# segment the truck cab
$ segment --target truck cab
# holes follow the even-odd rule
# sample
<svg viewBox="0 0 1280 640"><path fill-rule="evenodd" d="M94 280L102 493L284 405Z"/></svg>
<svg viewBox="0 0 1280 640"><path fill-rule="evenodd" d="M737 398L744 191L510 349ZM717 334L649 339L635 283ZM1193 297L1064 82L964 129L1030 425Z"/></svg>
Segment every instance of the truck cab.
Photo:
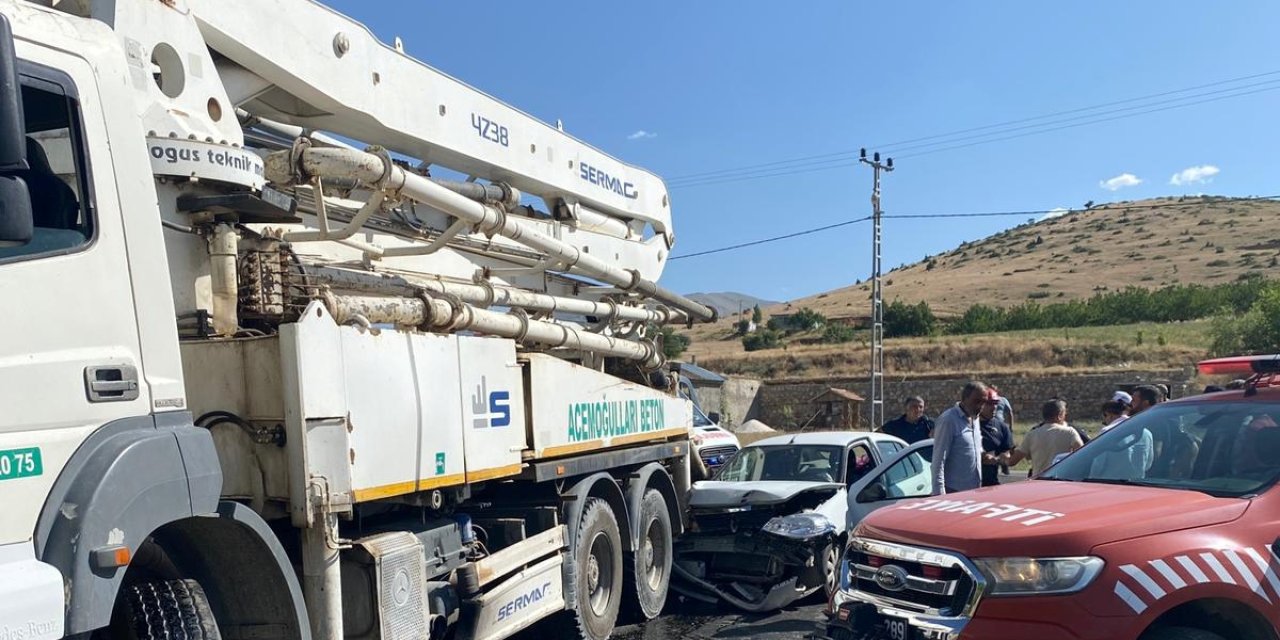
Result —
<svg viewBox="0 0 1280 640"><path fill-rule="evenodd" d="M1280 514L1280 392L1270 381L1280 364L1274 356L1201 363L1219 374L1239 365L1257 373L1245 389L1190 397L1157 405L1118 425L1033 480L959 493L904 500L871 513L852 534L842 563L840 591L832 598L828 636L833 638L966 639L1262 640L1276 637L1280 624L1280 560L1277 556Z"/></svg>

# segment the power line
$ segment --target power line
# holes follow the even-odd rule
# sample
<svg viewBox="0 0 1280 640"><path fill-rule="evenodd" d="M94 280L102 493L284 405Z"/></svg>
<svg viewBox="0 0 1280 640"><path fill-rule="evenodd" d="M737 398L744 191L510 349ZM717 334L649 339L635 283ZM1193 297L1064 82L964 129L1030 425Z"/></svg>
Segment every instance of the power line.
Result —
<svg viewBox="0 0 1280 640"><path fill-rule="evenodd" d="M1161 107L1135 113L1126 114L1028 132L1020 134L958 145L942 147L898 156L902 158L917 157L985 144L1042 134L1060 130L1101 123L1144 115L1239 97L1251 95L1280 89L1280 85L1276 85L1245 92L1220 96L1192 102Z"/></svg>
<svg viewBox="0 0 1280 640"><path fill-rule="evenodd" d="M1030 117L940 134L896 142L883 146L894 147L934 139L989 129L997 128L1039 120L1089 111L1124 104L1143 101L1228 84L1232 84L1264 77L1280 75L1280 69L1267 72L1218 81L1175 90L1109 102L1091 106L1078 108L1046 114L1041 116Z"/></svg>
<svg viewBox="0 0 1280 640"><path fill-rule="evenodd" d="M1136 115L1149 113L1148 109L1170 105L1174 108L1199 104L1200 102L1184 102L1192 99L1241 92L1235 95L1222 96L1222 99L1255 93L1242 91L1259 87L1269 87L1258 91L1280 88L1280 78L1266 81L1200 93L1138 105L1123 107L1029 125L1007 128L988 133L952 138L939 142L918 144L892 148L894 153L943 145L1013 132L1085 120L1092 122L1097 118L1114 114L1137 111Z"/></svg>
<svg viewBox="0 0 1280 640"><path fill-rule="evenodd" d="M1280 75L1280 70L1276 70L1168 91L1019 119L904 140L877 146L890 148L891 152L949 144L954 142L1079 120L1126 111L1141 110L1212 95L1238 91L1280 81L1275 79L1208 92L1095 113L1091 113L1051 122L1046 122L1009 129L1009 125L1014 125L1101 109L1107 107L1145 101L1270 76ZM853 164L855 151L847 150L725 169L678 176L667 180L672 187L697 186L714 183L788 175L799 172L792 169L811 165L815 170L824 170ZM955 138L962 134L1003 128L976 136ZM1254 91L1224 97L1236 97L1260 92ZM1190 106L1208 101L1196 101L1180 106ZM917 144L929 140L937 141L927 144ZM1139 115L1149 111L1140 111Z"/></svg>
<svg viewBox="0 0 1280 640"><path fill-rule="evenodd" d="M779 241L816 233L850 225L871 220L870 216L841 222L774 237L694 253L671 257L669 260L675 260L696 257L718 253Z"/></svg>
<svg viewBox="0 0 1280 640"><path fill-rule="evenodd" d="M871 146L887 148L983 130L996 128L1108 107L1184 93L1201 89L1246 81L1269 76L1280 75L1280 70L1274 70L1189 87L1061 111L947 132ZM694 178L755 169L836 156L851 156L857 153L856 149L812 155L770 162L672 177L667 180L673 182Z"/></svg>
<svg viewBox="0 0 1280 640"><path fill-rule="evenodd" d="M1005 136L999 134L1020 129L1009 129L972 137L983 138L972 142L948 146L936 146L971 138L960 138L921 146L923 150L903 155L896 155L903 147L889 152L899 159L911 158L1047 133L1134 117L1271 91L1280 90L1280 85L1273 81L1183 97L1175 101L1164 101L1141 106L1141 111L1103 117L1096 117L1137 108L1135 107L1091 114L1085 122L1071 122L1079 117L1035 125L1036 129ZM673 190L760 179L828 170L853 165L857 160L833 159L824 161L813 161L812 166L796 165L801 168L780 167L776 169L752 174L732 175L672 185ZM1189 102L1183 101L1203 96L1215 96ZM1046 128L1037 128L1069 121L1070 123ZM1249 91L1241 91L1241 89L1266 85ZM1233 93L1221 95L1224 91Z"/></svg>
<svg viewBox="0 0 1280 640"><path fill-rule="evenodd" d="M716 254L817 233L872 220L872 216L858 218L786 234L733 245L676 256L672 256L669 260L676 260ZM1063 212L1062 208L1043 210L937 213L903 214L882 214L882 218L903 219L930 219L1035 216ZM1175 202L1147 204L1115 204L1103 205L1081 210L1067 210L1067 213L1088 213L1117 210L1145 210L1172 207L1193 206L1197 203ZM1209 203L1268 201L1280 200L1280 195L1263 196L1230 197L1213 200Z"/></svg>

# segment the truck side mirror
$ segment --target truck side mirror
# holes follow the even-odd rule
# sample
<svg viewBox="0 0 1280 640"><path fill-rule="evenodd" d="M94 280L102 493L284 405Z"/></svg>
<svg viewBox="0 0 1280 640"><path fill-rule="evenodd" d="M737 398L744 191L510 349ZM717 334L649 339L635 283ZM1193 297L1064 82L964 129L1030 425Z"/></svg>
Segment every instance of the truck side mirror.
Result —
<svg viewBox="0 0 1280 640"><path fill-rule="evenodd" d="M0 175L0 248L22 246L30 242L33 235L33 214L29 191L24 181L20 177Z"/></svg>
<svg viewBox="0 0 1280 640"><path fill-rule="evenodd" d="M17 62L11 25L7 17L0 13L0 247L25 245L31 240L33 232L33 213L29 192L24 181L11 173L29 169L26 159L26 142L24 132L21 93L17 70Z"/></svg>
<svg viewBox="0 0 1280 640"><path fill-rule="evenodd" d="M719 425L721 420L721 415L717 412L712 412L707 415L707 417L713 424Z"/></svg>

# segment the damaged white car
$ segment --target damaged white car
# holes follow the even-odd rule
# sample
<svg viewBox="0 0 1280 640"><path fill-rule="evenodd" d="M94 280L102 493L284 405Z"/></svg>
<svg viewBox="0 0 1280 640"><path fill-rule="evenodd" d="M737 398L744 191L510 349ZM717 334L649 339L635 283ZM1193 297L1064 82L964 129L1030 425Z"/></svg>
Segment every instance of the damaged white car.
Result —
<svg viewBox="0 0 1280 640"><path fill-rule="evenodd" d="M839 556L847 529L848 492L861 490L861 481L885 461L897 458L908 445L897 437L871 432L826 432L783 435L762 440L744 448L720 468L712 480L694 483L689 495L690 528L676 544L673 588L689 597L709 602L723 601L747 611L766 611L779 608L824 588L829 594L835 585Z"/></svg>

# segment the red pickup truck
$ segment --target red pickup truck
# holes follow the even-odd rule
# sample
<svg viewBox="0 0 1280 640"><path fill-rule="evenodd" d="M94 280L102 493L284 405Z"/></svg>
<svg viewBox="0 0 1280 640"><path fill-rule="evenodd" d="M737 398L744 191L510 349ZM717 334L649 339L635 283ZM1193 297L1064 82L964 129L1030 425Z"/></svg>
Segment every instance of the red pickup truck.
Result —
<svg viewBox="0 0 1280 640"><path fill-rule="evenodd" d="M841 587L831 599L826 636L841 640L1273 640L1280 637L1280 466L1280 355L1212 360L1200 364L1207 373L1253 372L1245 389L1190 397L1157 405L1106 432L1031 481L942 496L904 500L872 512L851 534L842 563ZM894 495L893 486L876 494Z"/></svg>

